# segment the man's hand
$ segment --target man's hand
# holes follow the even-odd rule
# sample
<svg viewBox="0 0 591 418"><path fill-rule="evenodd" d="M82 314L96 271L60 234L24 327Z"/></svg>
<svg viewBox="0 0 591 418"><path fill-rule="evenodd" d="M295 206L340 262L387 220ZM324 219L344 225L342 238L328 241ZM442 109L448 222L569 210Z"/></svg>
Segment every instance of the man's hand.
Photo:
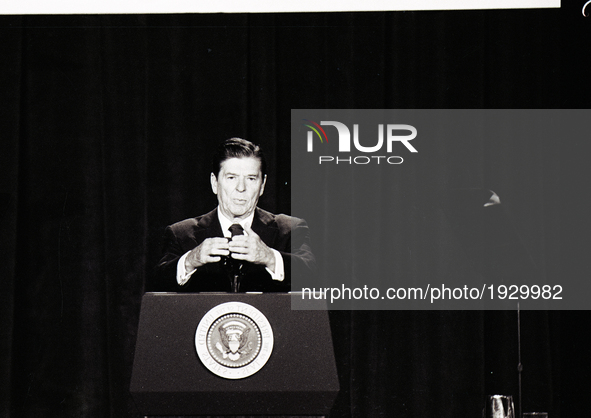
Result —
<svg viewBox="0 0 591 418"><path fill-rule="evenodd" d="M229 250L233 259L242 260L262 265L268 268L272 271L275 271L275 257L273 252L250 227L244 229L248 235L235 235L229 243Z"/></svg>
<svg viewBox="0 0 591 418"><path fill-rule="evenodd" d="M227 238L219 238L207 238L198 246L193 249L188 255L185 260L185 268L188 273L207 263L214 263L221 260L221 256L227 256L230 254L228 242Z"/></svg>

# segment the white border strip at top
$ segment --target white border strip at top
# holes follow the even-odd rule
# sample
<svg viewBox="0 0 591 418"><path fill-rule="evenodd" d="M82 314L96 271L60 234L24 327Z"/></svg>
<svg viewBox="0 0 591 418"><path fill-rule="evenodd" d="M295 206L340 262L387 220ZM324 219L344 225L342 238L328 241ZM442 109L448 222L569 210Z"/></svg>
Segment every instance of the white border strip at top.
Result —
<svg viewBox="0 0 591 418"><path fill-rule="evenodd" d="M301 0L297 1L273 0L221 0L215 1L205 0L69 0L0 0L0 14L6 15L15 14L112 14L143 13L258 13L279 12L324 12L395 11L438 10L512 9L549 8L560 8L560 0L364 0Z"/></svg>

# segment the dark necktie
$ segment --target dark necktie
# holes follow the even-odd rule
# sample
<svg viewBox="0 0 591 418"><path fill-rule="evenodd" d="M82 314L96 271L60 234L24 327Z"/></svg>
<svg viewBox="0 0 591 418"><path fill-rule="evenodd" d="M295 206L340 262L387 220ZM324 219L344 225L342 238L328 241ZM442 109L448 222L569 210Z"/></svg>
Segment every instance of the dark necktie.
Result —
<svg viewBox="0 0 591 418"><path fill-rule="evenodd" d="M238 260L232 260L231 267L232 265L232 292L236 293L239 289L240 283L240 278L241 270L243 266L242 262ZM237 235L244 235L243 227L239 224L233 224L228 228L231 233L232 238Z"/></svg>
<svg viewBox="0 0 591 418"><path fill-rule="evenodd" d="M239 224L233 224L228 228L231 233L232 238L233 237L237 235L243 235L244 233L243 227Z"/></svg>

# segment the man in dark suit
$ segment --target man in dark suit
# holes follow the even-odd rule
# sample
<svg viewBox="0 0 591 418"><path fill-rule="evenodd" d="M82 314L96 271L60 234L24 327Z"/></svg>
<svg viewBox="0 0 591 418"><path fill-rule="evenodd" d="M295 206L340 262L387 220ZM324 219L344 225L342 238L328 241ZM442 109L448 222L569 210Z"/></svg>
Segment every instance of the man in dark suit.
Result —
<svg viewBox="0 0 591 418"><path fill-rule="evenodd" d="M179 222L167 227L165 233L164 255L156 267L156 282L154 291L289 291L291 286L291 274L311 274L315 268L315 260L310 248L307 224L301 219L281 214L274 215L257 207L258 199L263 193L266 181L266 165L264 157L259 147L244 139L232 138L221 143L212 161L211 186L218 199L218 207L207 214Z"/></svg>

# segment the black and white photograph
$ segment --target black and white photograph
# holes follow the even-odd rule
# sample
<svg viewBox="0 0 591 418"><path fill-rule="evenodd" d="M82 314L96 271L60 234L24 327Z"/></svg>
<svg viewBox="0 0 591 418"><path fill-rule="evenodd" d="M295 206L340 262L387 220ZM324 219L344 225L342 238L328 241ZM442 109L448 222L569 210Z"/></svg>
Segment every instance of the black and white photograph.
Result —
<svg viewBox="0 0 591 418"><path fill-rule="evenodd" d="M0 145L0 416L9 418L271 417L377 418L561 418L587 416L591 374L588 340L590 235L587 149L590 116L591 6L582 1L417 2L336 3L323 1L298 4L177 2L53 4L0 5Z"/></svg>

